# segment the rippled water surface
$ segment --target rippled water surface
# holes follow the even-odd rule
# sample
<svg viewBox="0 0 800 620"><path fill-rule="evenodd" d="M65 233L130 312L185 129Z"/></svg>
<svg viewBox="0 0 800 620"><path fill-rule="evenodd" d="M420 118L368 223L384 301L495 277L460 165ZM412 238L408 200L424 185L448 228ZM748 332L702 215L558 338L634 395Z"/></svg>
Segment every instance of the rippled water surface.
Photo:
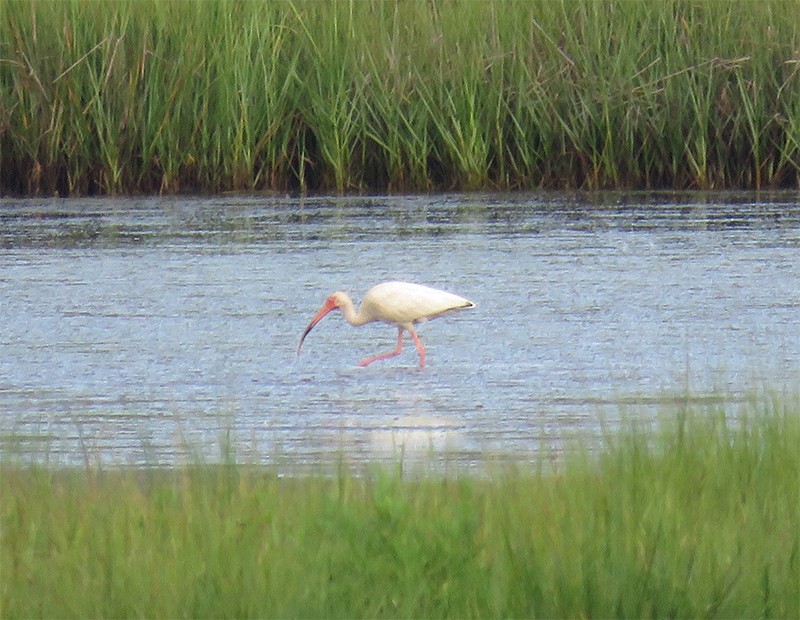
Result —
<svg viewBox="0 0 800 620"><path fill-rule="evenodd" d="M0 201L0 429L3 455L62 463L149 464L220 460L228 446L237 460L314 467L338 458L355 464L420 454L473 466L492 453L523 459L560 449L565 439L578 440L632 412L640 416L684 395L741 398L757 390L796 391L800 374L800 208L796 193L761 196L734 194L468 195L350 198L235 197ZM396 329L379 323L355 329L334 312L309 335L299 359L294 354L303 328L331 291L346 290L358 301L369 286L391 278L441 287L473 300L478 308L421 325L420 334L428 349L428 366L420 369L410 340L402 356L358 369L358 359L394 346Z"/></svg>

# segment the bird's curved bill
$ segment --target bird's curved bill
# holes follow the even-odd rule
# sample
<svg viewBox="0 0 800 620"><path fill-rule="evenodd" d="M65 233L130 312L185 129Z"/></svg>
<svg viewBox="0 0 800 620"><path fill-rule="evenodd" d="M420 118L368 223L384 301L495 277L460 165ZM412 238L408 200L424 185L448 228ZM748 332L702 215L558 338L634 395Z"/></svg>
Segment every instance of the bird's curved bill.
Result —
<svg viewBox="0 0 800 620"><path fill-rule="evenodd" d="M297 355L299 355L304 340L310 331L330 312L338 307L332 299L328 299L310 321L303 334L298 345L297 351Z"/></svg>

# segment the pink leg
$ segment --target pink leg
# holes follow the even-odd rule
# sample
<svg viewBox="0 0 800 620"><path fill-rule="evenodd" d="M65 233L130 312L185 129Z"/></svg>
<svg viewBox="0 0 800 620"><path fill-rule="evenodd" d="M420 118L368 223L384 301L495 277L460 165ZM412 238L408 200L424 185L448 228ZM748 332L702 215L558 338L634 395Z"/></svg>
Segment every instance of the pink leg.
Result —
<svg viewBox="0 0 800 620"><path fill-rule="evenodd" d="M387 353L379 354L365 359L359 362L359 366L363 367L367 366L373 362L379 360L387 359L399 355L402 351L403 328L398 328L398 337L396 349ZM415 336L412 332L412 337L416 337Z"/></svg>
<svg viewBox="0 0 800 620"><path fill-rule="evenodd" d="M426 359L426 352L424 347L415 330L412 328L410 331L411 336L416 346L419 357L420 363L420 367L424 367Z"/></svg>

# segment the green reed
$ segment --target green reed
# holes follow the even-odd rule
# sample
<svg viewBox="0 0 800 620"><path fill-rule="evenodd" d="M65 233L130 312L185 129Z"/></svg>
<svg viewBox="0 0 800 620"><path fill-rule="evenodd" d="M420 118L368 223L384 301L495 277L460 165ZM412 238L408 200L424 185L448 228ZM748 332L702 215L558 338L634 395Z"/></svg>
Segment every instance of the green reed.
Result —
<svg viewBox="0 0 800 620"><path fill-rule="evenodd" d="M755 187L800 185L800 2L796 0L732 0L728 2L572 0L460 2L456 0L389 2L366 0L266 2L120 0L116 2L0 0L0 191L27 193L94 193L246 190L401 191L440 189L568 187Z"/></svg>
<svg viewBox="0 0 800 620"><path fill-rule="evenodd" d="M574 446L558 458L529 466L487 465L486 476L410 477L389 468L353 476L344 465L331 475L286 477L256 465L238 464L230 451L222 466L192 465L176 469L64 470L18 465L6 456L0 469L0 604L3 617L549 617L796 617L800 606L800 486L800 411L797 400L764 399L749 406L676 407L654 425L624 423L619 431L607 432L599 448Z"/></svg>

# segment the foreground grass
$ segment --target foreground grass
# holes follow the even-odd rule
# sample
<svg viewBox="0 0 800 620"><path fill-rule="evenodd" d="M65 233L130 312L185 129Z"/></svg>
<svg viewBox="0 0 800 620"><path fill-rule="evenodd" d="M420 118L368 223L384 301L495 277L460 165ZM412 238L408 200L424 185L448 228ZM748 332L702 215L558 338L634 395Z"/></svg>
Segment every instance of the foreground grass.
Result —
<svg viewBox="0 0 800 620"><path fill-rule="evenodd" d="M654 429L609 435L598 454L575 448L556 466L497 470L487 478L406 480L386 469L360 478L343 472L330 477L283 478L251 466L189 467L175 471L57 471L2 464L0 495L2 550L0 557L0 611L3 617L606 617L797 617L800 609L799 479L800 405L769 401L742 415L723 410L679 411Z"/></svg>
<svg viewBox="0 0 800 620"><path fill-rule="evenodd" d="M258 2L143 0L45 2L0 0L0 192L60 194L243 190L413 190L499 188L797 187L800 183L800 6L798 0L659 1L549 0L462 2L452 0L388 2L377 0Z"/></svg>

